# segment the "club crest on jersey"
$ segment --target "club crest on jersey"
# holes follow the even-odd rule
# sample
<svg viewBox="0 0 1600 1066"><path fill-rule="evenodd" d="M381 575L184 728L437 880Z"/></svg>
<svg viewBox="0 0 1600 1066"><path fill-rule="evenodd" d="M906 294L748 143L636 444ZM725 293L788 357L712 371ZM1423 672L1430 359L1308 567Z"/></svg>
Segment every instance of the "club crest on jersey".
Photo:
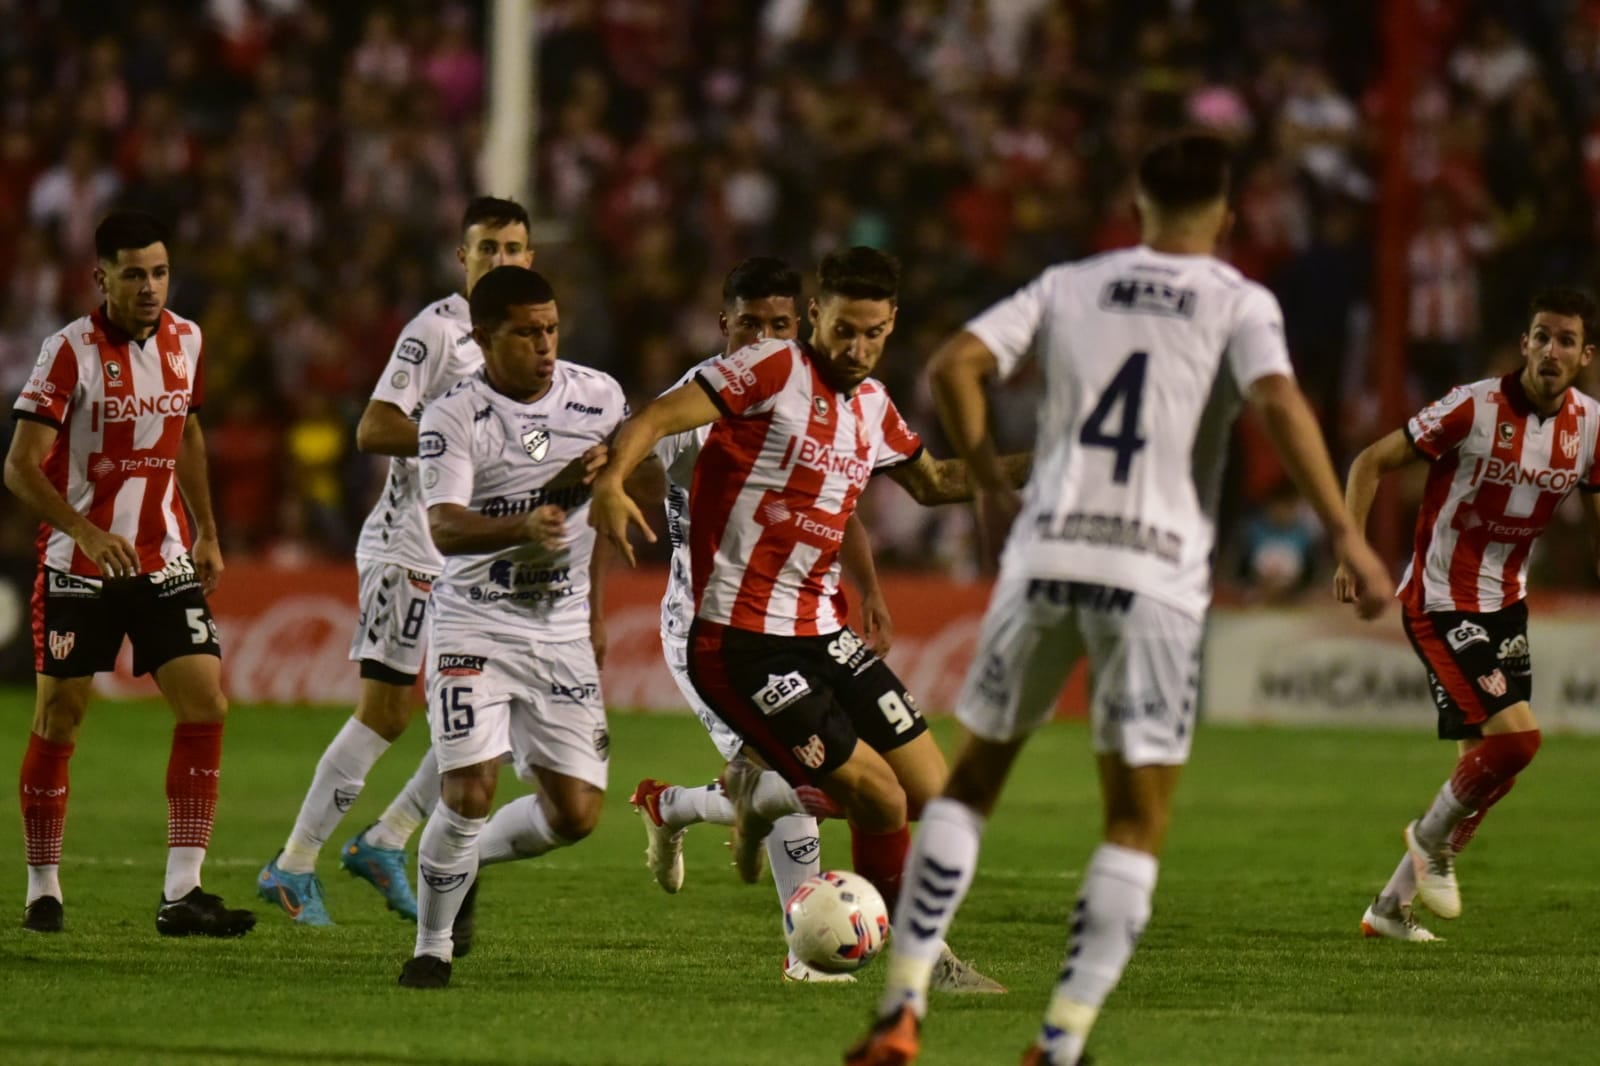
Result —
<svg viewBox="0 0 1600 1066"><path fill-rule="evenodd" d="M76 634L71 631L64 632L51 630L48 635L48 645L52 658L63 661L71 652L75 644Z"/></svg>
<svg viewBox="0 0 1600 1066"><path fill-rule="evenodd" d="M1508 422L1500 422L1497 427L1498 441L1502 444L1510 444L1514 438L1515 430L1514 426Z"/></svg>
<svg viewBox="0 0 1600 1066"><path fill-rule="evenodd" d="M1580 445L1580 436L1578 432L1561 431L1560 436L1560 445L1563 455L1570 460L1575 459L1578 453Z"/></svg>
<svg viewBox="0 0 1600 1066"><path fill-rule="evenodd" d="M178 379L186 381L188 377L187 362L181 350L171 350L166 353L166 361Z"/></svg>
<svg viewBox="0 0 1600 1066"><path fill-rule="evenodd" d="M548 430L540 428L534 428L525 432L521 437L521 441L526 452L534 462L542 462L548 452L550 437Z"/></svg>
<svg viewBox="0 0 1600 1066"><path fill-rule="evenodd" d="M826 421L830 411L830 406L828 400L822 396L815 396L813 399L813 407L815 415L818 421Z"/></svg>
<svg viewBox="0 0 1600 1066"><path fill-rule="evenodd" d="M105 364L105 373L111 382L120 382L122 378L122 369L119 362L112 361Z"/></svg>

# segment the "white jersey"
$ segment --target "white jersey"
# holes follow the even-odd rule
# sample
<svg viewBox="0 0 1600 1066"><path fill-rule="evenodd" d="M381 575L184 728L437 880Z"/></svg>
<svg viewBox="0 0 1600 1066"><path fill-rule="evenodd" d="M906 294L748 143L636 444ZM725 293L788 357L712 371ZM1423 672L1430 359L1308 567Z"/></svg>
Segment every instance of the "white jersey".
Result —
<svg viewBox="0 0 1600 1066"><path fill-rule="evenodd" d="M483 363L481 351L471 336L468 300L457 293L429 305L404 328L370 399L391 403L417 423L425 406L442 396L457 381L475 372ZM444 564L429 535L418 477L418 461L411 457L391 457L385 488L362 526L355 554L358 562L399 564L415 571L437 574Z"/></svg>
<svg viewBox="0 0 1600 1066"><path fill-rule="evenodd" d="M590 565L595 536L587 521L592 486L583 484L582 454L594 445L609 440L628 413L622 388L607 373L558 361L550 389L534 403L517 402L492 389L483 370L458 383L445 396L423 408L419 448L424 505L459 504L490 517L525 515L546 504L558 505L566 512L567 542L553 551L529 544L489 554L448 556L433 589L434 620L440 625L503 632L514 630L550 642L588 637Z"/></svg>
<svg viewBox="0 0 1600 1066"><path fill-rule="evenodd" d="M1036 344L1044 381L1032 473L1001 562L1005 573L1072 579L1125 588L1198 615L1209 606L1216 503L1230 426L1243 393L1263 376L1292 374L1278 302L1267 290L1211 256L1168 255L1140 246L1050 268L1022 289L966 325L995 356L1002 375L1009 376Z"/></svg>
<svg viewBox="0 0 1600 1066"><path fill-rule="evenodd" d="M690 573L689 529L690 525L689 498L694 466L711 428L710 424L664 437L656 446L653 453L665 467L668 483L665 505L670 547L669 579L661 606L661 625L663 640L686 641L694 616L694 596ZM700 369L720 357L719 353L687 371L674 385L675 389L693 380Z"/></svg>

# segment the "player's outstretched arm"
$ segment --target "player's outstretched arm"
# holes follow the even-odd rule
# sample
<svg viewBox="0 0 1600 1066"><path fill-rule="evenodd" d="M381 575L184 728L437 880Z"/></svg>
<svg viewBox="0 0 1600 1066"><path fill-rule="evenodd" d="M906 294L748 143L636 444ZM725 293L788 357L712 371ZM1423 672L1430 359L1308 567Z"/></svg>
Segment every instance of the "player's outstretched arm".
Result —
<svg viewBox="0 0 1600 1066"><path fill-rule="evenodd" d="M930 359L930 383L942 426L958 457L967 464L979 491L1004 494L1008 486L990 430L987 384L998 372L998 361L988 347L972 332L962 331L942 345Z"/></svg>
<svg viewBox="0 0 1600 1066"><path fill-rule="evenodd" d="M1424 457L1413 446L1403 430L1396 430L1367 447L1357 456L1348 473L1345 490L1345 509L1355 529L1364 533L1380 480L1385 475L1423 461ZM1339 602L1352 603L1356 600L1354 577L1342 563L1336 570L1334 580L1334 596Z"/></svg>
<svg viewBox="0 0 1600 1066"><path fill-rule="evenodd" d="M19 418L4 464L4 482L8 490L45 522L71 537L88 558L108 577L130 576L139 573L139 558L132 544L124 538L96 527L72 507L43 473L42 465L59 433L54 425L28 418Z"/></svg>
<svg viewBox="0 0 1600 1066"><path fill-rule="evenodd" d="M493 517L477 513L460 504L438 503L428 507L430 535L440 553L445 555L488 554L527 544L535 544L548 550L554 550L562 546L566 538L565 511L551 503L541 506L529 514Z"/></svg>
<svg viewBox="0 0 1600 1066"><path fill-rule="evenodd" d="M1296 381L1284 374L1269 374L1255 380L1249 387L1249 398L1289 476L1312 507L1329 536L1336 559L1352 576L1358 613L1365 618L1375 618L1385 610L1395 590L1390 575L1344 507L1338 482L1317 422Z"/></svg>
<svg viewBox="0 0 1600 1066"><path fill-rule="evenodd" d="M368 403L357 426L356 441L358 449L366 454L406 457L417 456L419 428L398 406L385 400L371 399Z"/></svg>
<svg viewBox="0 0 1600 1066"><path fill-rule="evenodd" d="M926 506L972 501L980 496L1014 498L1016 490L1026 483L1031 468L1032 452L993 457L997 487L992 489L980 484L974 468L963 458L936 460L923 451L915 459L890 468L885 472L920 503Z"/></svg>
<svg viewBox="0 0 1600 1066"><path fill-rule="evenodd" d="M858 515L853 514L847 521L841 546L841 559L844 570L861 595L862 635L879 657L887 655L892 645L893 635L892 619L880 586L871 549L870 536Z"/></svg>
<svg viewBox="0 0 1600 1066"><path fill-rule="evenodd" d="M631 565L636 565L636 558L627 536L630 525L640 529L646 540L653 543L656 539L638 506L627 492L628 479L653 451L659 441L669 435L699 428L716 420L722 414L703 387L695 380L661 395L623 423L612 443L610 461L596 480L588 520L600 536L608 540Z"/></svg>
<svg viewBox="0 0 1600 1066"><path fill-rule="evenodd" d="M191 549L191 556L204 592L208 594L214 591L223 570L223 562L209 487L208 464L203 432L198 415L190 413L186 419L177 459L176 473L181 493L196 523L195 539Z"/></svg>

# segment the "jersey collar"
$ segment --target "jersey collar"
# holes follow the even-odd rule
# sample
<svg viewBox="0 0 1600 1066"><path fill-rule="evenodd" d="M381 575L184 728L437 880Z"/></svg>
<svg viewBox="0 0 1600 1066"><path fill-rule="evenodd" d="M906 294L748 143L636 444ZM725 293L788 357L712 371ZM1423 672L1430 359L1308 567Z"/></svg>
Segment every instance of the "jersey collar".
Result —
<svg viewBox="0 0 1600 1066"><path fill-rule="evenodd" d="M167 322L169 313L164 307L154 331L145 341L137 341L121 327L110 319L105 305L101 304L90 315L91 321L110 343L117 346L123 346L133 343L146 344L156 336Z"/></svg>

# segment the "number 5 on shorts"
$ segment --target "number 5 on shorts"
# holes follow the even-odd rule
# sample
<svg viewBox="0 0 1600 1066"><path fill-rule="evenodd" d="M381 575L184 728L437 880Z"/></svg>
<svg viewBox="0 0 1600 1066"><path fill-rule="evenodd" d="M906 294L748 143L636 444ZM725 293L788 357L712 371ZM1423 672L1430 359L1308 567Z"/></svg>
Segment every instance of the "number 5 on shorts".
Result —
<svg viewBox="0 0 1600 1066"><path fill-rule="evenodd" d="M879 698L878 705L885 718L897 735L905 732L913 727L915 720L913 713L898 693L892 690L884 692Z"/></svg>
<svg viewBox="0 0 1600 1066"><path fill-rule="evenodd" d="M206 644L210 639L210 629L207 623L204 610L200 608L189 608L186 612L186 618L192 643L198 645Z"/></svg>

